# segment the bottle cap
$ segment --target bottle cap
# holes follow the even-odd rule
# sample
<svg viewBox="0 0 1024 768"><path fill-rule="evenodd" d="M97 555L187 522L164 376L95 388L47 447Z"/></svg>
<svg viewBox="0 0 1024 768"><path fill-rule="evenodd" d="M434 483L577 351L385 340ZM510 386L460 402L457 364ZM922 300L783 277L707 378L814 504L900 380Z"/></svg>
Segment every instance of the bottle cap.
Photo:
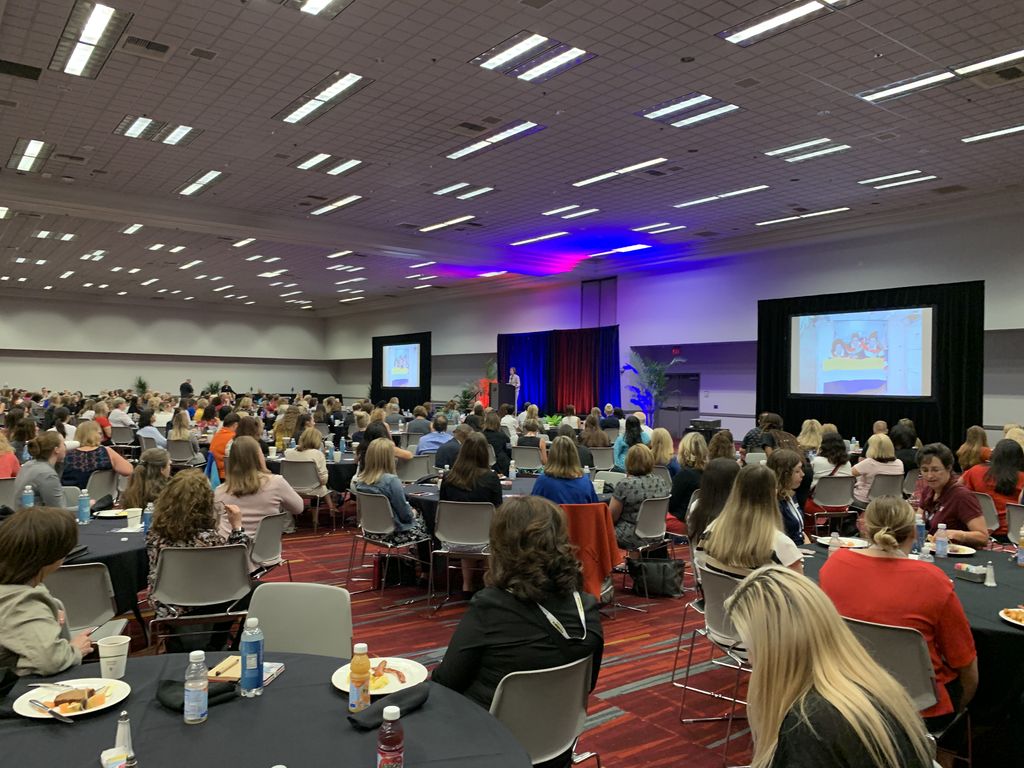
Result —
<svg viewBox="0 0 1024 768"><path fill-rule="evenodd" d="M190 664L191 663L205 662L205 652L202 650L195 650L190 652L189 657Z"/></svg>
<svg viewBox="0 0 1024 768"><path fill-rule="evenodd" d="M253 629L258 627L258 618L254 617L248 617L245 622L245 629Z"/></svg>
<svg viewBox="0 0 1024 768"><path fill-rule="evenodd" d="M385 706L383 713L383 719L386 721L395 721L399 719L401 714L400 708L397 706Z"/></svg>
<svg viewBox="0 0 1024 768"><path fill-rule="evenodd" d="M364 655L368 653L368 647L366 643L356 643L353 647L353 653L359 655Z"/></svg>
<svg viewBox="0 0 1024 768"><path fill-rule="evenodd" d="M945 523L941 523L938 525L938 529L941 530L945 530L947 529L947 525Z"/></svg>

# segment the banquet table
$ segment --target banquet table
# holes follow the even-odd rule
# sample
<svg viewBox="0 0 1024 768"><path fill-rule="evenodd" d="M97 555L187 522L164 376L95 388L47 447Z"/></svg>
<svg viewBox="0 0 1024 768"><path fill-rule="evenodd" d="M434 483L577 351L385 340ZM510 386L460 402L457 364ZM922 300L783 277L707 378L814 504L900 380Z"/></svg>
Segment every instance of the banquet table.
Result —
<svg viewBox="0 0 1024 768"><path fill-rule="evenodd" d="M978 656L979 674L979 688L970 708L975 720L993 721L1005 715L1015 701L1019 701L1024 688L1024 628L1007 623L998 616L999 610L1024 604L1024 570L1009 562L1009 553L997 551L980 551L971 557L938 559L934 563L951 578L970 625ZM982 584L953 578L957 562L984 566L990 559L993 563L997 586L989 589ZM804 561L805 574L816 580L828 553L824 547L814 546L819 552Z"/></svg>
<svg viewBox="0 0 1024 768"><path fill-rule="evenodd" d="M326 465L328 473L327 488L340 493L347 491L356 472L356 462L354 453L345 453L336 458L333 462L327 460ZM274 474L281 474L281 459L280 455L274 458L266 457L267 468Z"/></svg>
<svg viewBox="0 0 1024 768"><path fill-rule="evenodd" d="M87 546L87 551L75 558L68 560L68 564L103 563L109 571L114 591L118 613L134 612L138 618L138 593L147 586L148 561L145 545L145 536L141 533L112 533L114 529L124 527L127 521L123 518L104 519L95 517L90 524L78 527L79 543Z"/></svg>
<svg viewBox="0 0 1024 768"><path fill-rule="evenodd" d="M140 764L150 768L177 768L181 766L259 766L286 765L290 768L319 768L330 765L374 766L376 750L376 731L358 731L347 722L347 698L330 684L331 674L344 663L341 659L300 654L267 653L266 660L285 662L285 671L256 699L237 698L210 708L208 721L198 725L185 725L181 714L165 708L155 700L158 683L164 679L183 680L188 656L181 654L129 658L125 680L133 689L127 700L109 709L76 718L75 725L10 716L10 703L38 678L21 680L0 708L0 740L7 765L25 767L93 768L102 750L113 746L118 713L126 709L131 719L133 747ZM406 766L473 766L477 768L529 768L529 756L506 728L479 705L451 690L430 682L430 697L423 707L403 716ZM58 680L99 675L98 665L87 665L50 679ZM210 668L227 654L207 654Z"/></svg>

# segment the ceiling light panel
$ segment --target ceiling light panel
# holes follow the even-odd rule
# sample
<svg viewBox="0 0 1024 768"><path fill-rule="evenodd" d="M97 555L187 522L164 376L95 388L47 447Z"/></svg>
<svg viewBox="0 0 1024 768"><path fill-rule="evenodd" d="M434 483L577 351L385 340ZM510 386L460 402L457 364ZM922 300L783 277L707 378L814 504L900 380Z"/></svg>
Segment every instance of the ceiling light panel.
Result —
<svg viewBox="0 0 1024 768"><path fill-rule="evenodd" d="M675 127L685 127L720 118L740 110L738 106L730 104L706 94L692 92L680 98L660 103L635 114L639 116Z"/></svg>
<svg viewBox="0 0 1024 768"><path fill-rule="evenodd" d="M835 142L829 138L823 137L803 141L764 152L763 154L770 157L780 157L788 162L799 162L817 157L824 156L849 149L852 146Z"/></svg>
<svg viewBox="0 0 1024 768"><path fill-rule="evenodd" d="M594 213L599 212L599 208L589 208L571 212L561 216L562 219L572 219L590 215Z"/></svg>
<svg viewBox="0 0 1024 768"><path fill-rule="evenodd" d="M275 115L273 119L279 119L291 124L308 123L325 114L333 108L372 83L372 79L353 73L344 73L336 71L321 81Z"/></svg>
<svg viewBox="0 0 1024 768"><path fill-rule="evenodd" d="M648 244L634 244L588 255L586 258L591 258L609 255L632 252L651 248L652 246Z"/></svg>
<svg viewBox="0 0 1024 768"><path fill-rule="evenodd" d="M595 53L590 53L582 49L539 34L524 30L469 61L487 70L498 72L528 82L537 83L546 81L596 57Z"/></svg>
<svg viewBox="0 0 1024 768"><path fill-rule="evenodd" d="M143 228L144 225L135 223L127 226L119 231L126 235L130 235L134 234Z"/></svg>
<svg viewBox="0 0 1024 768"><path fill-rule="evenodd" d="M492 149L499 144L503 144L511 140L517 140L543 130L547 127L530 121L519 121L507 125L491 135L478 141L447 154L447 159L459 159L483 151Z"/></svg>
<svg viewBox="0 0 1024 768"><path fill-rule="evenodd" d="M320 19L333 20L355 0L283 0L282 5L299 11L310 16L314 16Z"/></svg>
<svg viewBox="0 0 1024 768"><path fill-rule="evenodd" d="M560 231L528 238L510 243L511 246L519 246L533 243L568 235L569 231Z"/></svg>
<svg viewBox="0 0 1024 768"><path fill-rule="evenodd" d="M676 208L683 208L711 202L764 190L770 187L767 185L758 185L756 186L705 197L673 205Z"/></svg>
<svg viewBox="0 0 1024 768"><path fill-rule="evenodd" d="M801 162L819 157L830 155L851 149L851 145L841 144L836 144L796 155L785 157L785 161L790 163Z"/></svg>
<svg viewBox="0 0 1024 768"><path fill-rule="evenodd" d="M946 82L957 79L957 75L950 70L940 70L917 76L901 81L858 93L858 97L871 103L879 103L931 88Z"/></svg>
<svg viewBox="0 0 1024 768"><path fill-rule="evenodd" d="M419 232L424 233L434 231L451 226L475 219L475 215L466 215L435 224L423 227L418 230Z"/></svg>
<svg viewBox="0 0 1024 768"><path fill-rule="evenodd" d="M55 144L36 139L19 138L17 141L7 164L7 168L26 173L38 173L56 148Z"/></svg>
<svg viewBox="0 0 1024 768"><path fill-rule="evenodd" d="M985 71L999 68L1005 65L1024 60L1024 48L1002 55L985 59L972 64L953 67L953 71L958 75L963 76L973 75Z"/></svg>
<svg viewBox="0 0 1024 768"><path fill-rule="evenodd" d="M755 223L755 226L766 226L803 219L812 218L849 211L849 206L831 209L786 217L765 221Z"/></svg>
<svg viewBox="0 0 1024 768"><path fill-rule="evenodd" d="M314 152L302 156L293 166L301 170L310 170L333 176L341 175L365 163L361 160L334 156L328 153Z"/></svg>
<svg viewBox="0 0 1024 768"><path fill-rule="evenodd" d="M116 9L109 5L88 0L76 0L59 39L49 65L49 70L62 71L66 74L92 79L97 77L128 24L133 17L133 13Z"/></svg>
<svg viewBox="0 0 1024 768"><path fill-rule="evenodd" d="M363 199L361 195L349 195L326 205L320 207L311 211L311 215L321 215L329 213Z"/></svg>
<svg viewBox="0 0 1024 768"><path fill-rule="evenodd" d="M571 185L577 187L581 187L620 176L639 170L666 162L668 158L657 158L607 172L575 182Z"/></svg>
<svg viewBox="0 0 1024 768"><path fill-rule="evenodd" d="M890 182L874 186L874 189L878 190L901 186L939 179L937 175L926 175L893 182Z"/></svg>
<svg viewBox="0 0 1024 768"><path fill-rule="evenodd" d="M972 136L961 138L962 143L974 143L1017 133L1024 132L1024 124L1001 129Z"/></svg>
<svg viewBox="0 0 1024 768"><path fill-rule="evenodd" d="M746 47L831 13L837 9L846 8L859 0L796 0L717 34L720 38L742 47Z"/></svg>
<svg viewBox="0 0 1024 768"><path fill-rule="evenodd" d="M183 146L189 144L197 138L203 131L190 126L164 122L145 117L126 115L113 130L114 135L122 135L128 138L146 140L176 146Z"/></svg>
<svg viewBox="0 0 1024 768"><path fill-rule="evenodd" d="M185 196L194 196L206 191L209 186L220 182L229 175L217 170L209 170L211 171L200 172L196 174L184 185L178 190L178 194Z"/></svg>

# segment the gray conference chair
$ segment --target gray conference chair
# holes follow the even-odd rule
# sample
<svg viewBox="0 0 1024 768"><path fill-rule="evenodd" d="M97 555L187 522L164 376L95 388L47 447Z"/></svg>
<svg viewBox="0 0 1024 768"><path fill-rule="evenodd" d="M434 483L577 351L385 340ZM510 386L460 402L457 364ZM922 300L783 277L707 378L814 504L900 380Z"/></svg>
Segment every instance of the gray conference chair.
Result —
<svg viewBox="0 0 1024 768"><path fill-rule="evenodd" d="M109 495L116 499L118 494L117 483L117 477L112 470L100 470L92 473L88 479L86 489L91 500L95 502L107 495Z"/></svg>
<svg viewBox="0 0 1024 768"><path fill-rule="evenodd" d="M926 642L920 632L915 629L881 624L844 617L845 622L871 657L904 686L919 711L933 706L937 700L935 693L935 674Z"/></svg>
<svg viewBox="0 0 1024 768"><path fill-rule="evenodd" d="M539 470L543 468L543 463L541 459L540 448L535 446L512 446L511 451L511 460L515 461L517 470L529 471L534 470Z"/></svg>
<svg viewBox="0 0 1024 768"><path fill-rule="evenodd" d="M1007 535L1011 542L1020 547L1019 533L1024 523L1024 505L1011 503L1007 503L1006 512L1008 531Z"/></svg>
<svg viewBox="0 0 1024 768"><path fill-rule="evenodd" d="M999 522L998 513L992 497L986 493L974 492L974 496L979 502L987 528L990 533L996 530L999 526Z"/></svg>
<svg viewBox="0 0 1024 768"><path fill-rule="evenodd" d="M265 651L273 653L298 653L339 658L351 657L353 628L349 592L341 587L312 583L264 583L254 591L247 614L258 619L265 636Z"/></svg>
<svg viewBox="0 0 1024 768"><path fill-rule="evenodd" d="M77 565L64 565L45 579L46 588L65 605L67 625L72 636L92 627L99 627L91 635L93 640L122 634L128 622L124 619L114 619L117 612L114 592L107 566L101 563L86 563Z"/></svg>
<svg viewBox="0 0 1024 768"><path fill-rule="evenodd" d="M281 475L298 494L311 497L314 501L311 509L313 520L314 536L318 533L321 496L318 490L322 487L316 465L311 461L281 459L280 463ZM336 531L336 510L331 510L332 532Z"/></svg>
<svg viewBox="0 0 1024 768"><path fill-rule="evenodd" d="M609 471L613 469L614 465L614 451L612 447L591 447L590 450L594 465L594 469L599 470L605 470Z"/></svg>
<svg viewBox="0 0 1024 768"><path fill-rule="evenodd" d="M902 475L875 475L868 493L869 500L884 497L898 497L902 498L904 478Z"/></svg>
<svg viewBox="0 0 1024 768"><path fill-rule="evenodd" d="M756 466L767 460L767 454L762 452L746 453L745 464L749 466Z"/></svg>
<svg viewBox="0 0 1024 768"><path fill-rule="evenodd" d="M283 557L282 535L292 516L288 511L262 518L258 523L250 552L250 559L259 566L252 576L260 578L274 568L283 565L287 566L289 581L292 581L291 563Z"/></svg>
<svg viewBox="0 0 1024 768"><path fill-rule="evenodd" d="M920 471L917 467L907 472L904 478L903 487L903 494L908 497L913 495L920 476Z"/></svg>
<svg viewBox="0 0 1024 768"><path fill-rule="evenodd" d="M14 508L14 494L16 478L0 479L0 505Z"/></svg>
<svg viewBox="0 0 1024 768"><path fill-rule="evenodd" d="M440 501L437 508L435 524L435 538L441 543L440 547L432 551L432 559L439 555L444 557L444 572L448 586L446 599L432 609L438 611L451 598L450 577L450 566L452 558L460 560L465 557L472 558L489 558L490 527L495 511L494 505L488 502L468 502ZM428 594L428 607L433 606L435 575L436 570L432 565L430 572Z"/></svg>
<svg viewBox="0 0 1024 768"><path fill-rule="evenodd" d="M396 464L397 476L404 483L413 483L424 477L434 474L433 457L429 455L425 454L424 455L414 456L410 459L399 459Z"/></svg>

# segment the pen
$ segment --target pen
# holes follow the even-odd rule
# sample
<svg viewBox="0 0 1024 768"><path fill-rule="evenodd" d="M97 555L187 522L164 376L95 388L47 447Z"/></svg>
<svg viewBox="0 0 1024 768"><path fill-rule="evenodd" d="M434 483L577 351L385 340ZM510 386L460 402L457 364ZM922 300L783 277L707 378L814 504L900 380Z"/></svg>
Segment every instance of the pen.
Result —
<svg viewBox="0 0 1024 768"><path fill-rule="evenodd" d="M239 661L241 657L232 657L230 663L225 667L214 674L215 677L218 677L226 673L232 669Z"/></svg>

